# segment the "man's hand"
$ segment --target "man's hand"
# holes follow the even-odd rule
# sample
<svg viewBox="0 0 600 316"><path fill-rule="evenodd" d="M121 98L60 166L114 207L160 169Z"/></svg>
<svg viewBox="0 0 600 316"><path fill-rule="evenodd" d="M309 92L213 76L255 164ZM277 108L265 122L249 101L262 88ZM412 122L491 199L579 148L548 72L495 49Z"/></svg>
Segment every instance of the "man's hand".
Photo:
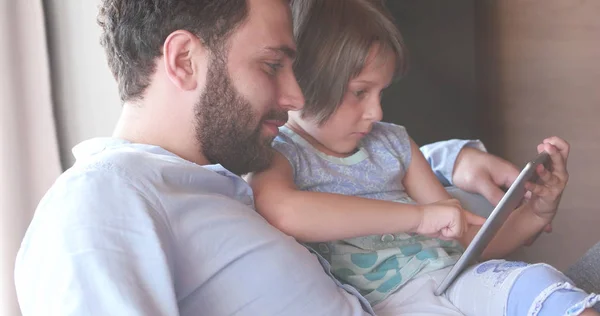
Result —
<svg viewBox="0 0 600 316"><path fill-rule="evenodd" d="M520 172L512 163L483 151L474 148L466 147L461 150L456 160L452 176L452 180L454 185L465 191L481 194L493 205L497 205L505 193L503 189L508 188L515 180Z"/></svg>
<svg viewBox="0 0 600 316"><path fill-rule="evenodd" d="M485 197L492 205L496 206L499 202L505 193L504 189L508 188L515 180L519 174L519 170L511 163L501 158L475 148L466 147L461 150L456 160L452 176L453 184L459 188L465 191L479 194ZM550 233L552 230L551 223L544 228L545 232ZM531 245L537 236L525 244Z"/></svg>

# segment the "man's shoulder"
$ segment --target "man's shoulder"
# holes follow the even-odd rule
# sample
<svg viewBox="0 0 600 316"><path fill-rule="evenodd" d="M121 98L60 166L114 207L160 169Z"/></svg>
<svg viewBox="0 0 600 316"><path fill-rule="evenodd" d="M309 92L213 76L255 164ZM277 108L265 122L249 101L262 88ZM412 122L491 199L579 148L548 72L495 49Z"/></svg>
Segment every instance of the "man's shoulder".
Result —
<svg viewBox="0 0 600 316"><path fill-rule="evenodd" d="M126 187L133 191L141 190L135 178L139 176L141 172L147 164L141 153L135 152L113 151L82 158L77 160L74 165L61 174L48 193L55 193L58 191L64 191L73 195L78 196L82 194L92 197L99 195L103 192L114 191L118 191Z"/></svg>
<svg viewBox="0 0 600 316"><path fill-rule="evenodd" d="M156 221L165 221L166 217L156 187L152 182L152 178L161 179L157 172L162 164L145 153L125 148L117 150L105 150L91 154L78 157L74 165L61 174L44 196L37 207L34 218L63 227L67 226L91 224L102 222L110 222L117 218L137 221L137 225L155 225Z"/></svg>
<svg viewBox="0 0 600 316"><path fill-rule="evenodd" d="M115 209L126 203L145 203L146 207L167 216L164 204L175 205L186 204L179 200L187 196L184 200L211 201L222 201L226 198L245 201L251 198L252 193L246 182L217 165L209 166L200 166L162 150L137 150L133 147L110 148L79 158L75 164L60 176L48 193L46 199L63 207L67 201L76 201L80 209L99 203ZM179 208L168 208L171 212Z"/></svg>
<svg viewBox="0 0 600 316"><path fill-rule="evenodd" d="M154 167L163 164L168 164L168 159L173 157L163 157L155 153L136 149L133 147L122 146L113 148L109 147L101 150L78 157L74 165L62 175L67 178L94 173L106 174L115 177L127 178L148 172Z"/></svg>
<svg viewBox="0 0 600 316"><path fill-rule="evenodd" d="M109 147L78 158L75 164L59 177L57 184L61 182L66 183L77 181L82 181L83 188L98 183L112 182L118 185L128 186L138 191L155 191L156 187L165 183L180 182L175 179L190 177L198 178L209 177L215 173L208 169L183 159L158 147L150 146L139 148L135 146L119 146L115 147Z"/></svg>
<svg viewBox="0 0 600 316"><path fill-rule="evenodd" d="M131 155L124 155L124 159L114 156L109 159L101 159L101 157L93 157L77 162L59 177L41 200L36 212L36 216L51 216L56 224L65 225L83 221L93 222L102 218L109 218L125 210L132 214L137 210L144 210L157 209L158 202L140 182L135 180L131 168L127 168L128 164L127 159L132 159Z"/></svg>

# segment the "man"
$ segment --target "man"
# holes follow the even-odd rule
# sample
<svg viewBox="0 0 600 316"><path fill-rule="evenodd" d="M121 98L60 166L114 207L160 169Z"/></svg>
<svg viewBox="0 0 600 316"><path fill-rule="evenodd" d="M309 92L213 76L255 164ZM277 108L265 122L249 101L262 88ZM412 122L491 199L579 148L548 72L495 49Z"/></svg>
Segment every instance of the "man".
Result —
<svg viewBox="0 0 600 316"><path fill-rule="evenodd" d="M272 227L253 210L252 191L239 175L263 169L271 160L270 142L287 119L287 111L300 109L304 102L291 68L295 52L290 11L286 0L148 1L103 0L98 21L103 29L102 42L124 103L122 113L112 138L92 139L73 148L77 163L59 178L40 203L18 254L15 275L19 303L24 315L362 315L373 312L356 291L337 282L324 271L317 258L293 239ZM456 141L429 147L427 153L441 175L465 188L493 188L478 191L493 200L500 192L496 184L511 183L517 171L508 163L471 148L458 152L465 143Z"/></svg>

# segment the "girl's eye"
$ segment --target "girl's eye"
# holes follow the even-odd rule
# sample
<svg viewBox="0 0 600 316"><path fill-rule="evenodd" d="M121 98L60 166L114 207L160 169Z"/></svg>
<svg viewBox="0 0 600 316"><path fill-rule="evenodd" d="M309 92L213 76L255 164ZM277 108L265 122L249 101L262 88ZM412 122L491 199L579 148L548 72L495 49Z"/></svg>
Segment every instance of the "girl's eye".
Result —
<svg viewBox="0 0 600 316"><path fill-rule="evenodd" d="M359 91L355 91L354 93L356 97L360 98L367 92L364 90L357 90Z"/></svg>

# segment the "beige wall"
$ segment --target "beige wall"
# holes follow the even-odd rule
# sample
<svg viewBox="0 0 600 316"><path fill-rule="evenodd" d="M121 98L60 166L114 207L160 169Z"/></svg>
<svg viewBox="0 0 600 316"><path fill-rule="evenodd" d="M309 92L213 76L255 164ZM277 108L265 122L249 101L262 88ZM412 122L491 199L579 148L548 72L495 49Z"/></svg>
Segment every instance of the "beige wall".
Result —
<svg viewBox="0 0 600 316"><path fill-rule="evenodd" d="M545 261L563 269L570 264L588 248L600 239L600 206L597 199L600 187L600 1L594 0L566 1L562 0L504 0L500 1L478 1L476 7L478 73L480 114L482 121L480 128L491 150L521 165L535 154L536 144L548 136L559 135L571 142L572 150L568 165L571 176L568 187L563 196L560 211L555 221L553 234L543 236L535 245L524 252L521 257L533 261Z"/></svg>

